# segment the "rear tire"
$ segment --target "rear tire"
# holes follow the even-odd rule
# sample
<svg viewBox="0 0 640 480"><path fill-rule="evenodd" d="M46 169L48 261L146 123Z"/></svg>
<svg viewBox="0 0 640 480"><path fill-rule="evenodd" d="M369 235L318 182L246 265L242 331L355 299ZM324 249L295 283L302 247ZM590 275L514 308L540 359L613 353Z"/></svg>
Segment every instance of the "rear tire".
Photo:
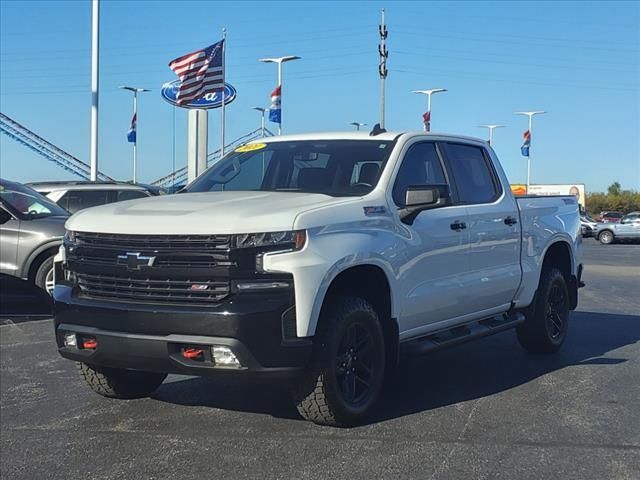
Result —
<svg viewBox="0 0 640 480"><path fill-rule="evenodd" d="M354 297L338 297L333 299L323 308L319 324L313 358L309 366L294 386L294 399L301 417L320 425L339 426L348 426L356 424L369 414L379 396L383 384L385 371L385 345L382 328L377 314L372 305L363 299Z"/></svg>
<svg viewBox="0 0 640 480"><path fill-rule="evenodd" d="M560 270L554 267L543 267L541 278L534 302L525 312L526 320L516 328L518 341L524 349L532 353L553 353L559 350L565 340L568 328L570 299L566 281Z"/></svg>
<svg viewBox="0 0 640 480"><path fill-rule="evenodd" d="M615 238L612 232L608 230L605 230L599 234L598 239L599 240L601 244L606 245L613 243L613 242Z"/></svg>
<svg viewBox="0 0 640 480"><path fill-rule="evenodd" d="M103 396L111 398L129 399L146 397L158 388L167 376L167 374L159 373L137 371L114 368L94 366L79 362L78 366L81 375L89 387L95 392Z"/></svg>
<svg viewBox="0 0 640 480"><path fill-rule="evenodd" d="M34 276L34 281L35 285L46 291L50 295L52 294L54 285L53 280L53 271L54 255L46 258L38 267Z"/></svg>

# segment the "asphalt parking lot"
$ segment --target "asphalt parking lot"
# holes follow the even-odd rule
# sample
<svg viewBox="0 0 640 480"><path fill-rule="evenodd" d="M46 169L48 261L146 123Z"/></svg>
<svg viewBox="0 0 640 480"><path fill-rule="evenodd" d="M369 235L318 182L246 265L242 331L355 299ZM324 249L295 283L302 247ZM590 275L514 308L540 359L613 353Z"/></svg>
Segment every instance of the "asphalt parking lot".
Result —
<svg viewBox="0 0 640 480"><path fill-rule="evenodd" d="M50 319L0 325L1 440L0 459L1 476L8 479L133 478L139 479L190 478L310 478L541 479L640 479L640 245L600 245L588 238L584 247L587 287L581 290L579 310L573 313L569 336L563 350L554 356L533 356L521 350L512 331L430 355L403 365L371 423L351 430L319 427L301 420L290 403L286 385L243 384L227 380L171 376L150 399L123 401L105 399L91 392L81 381L74 364L57 356Z"/></svg>

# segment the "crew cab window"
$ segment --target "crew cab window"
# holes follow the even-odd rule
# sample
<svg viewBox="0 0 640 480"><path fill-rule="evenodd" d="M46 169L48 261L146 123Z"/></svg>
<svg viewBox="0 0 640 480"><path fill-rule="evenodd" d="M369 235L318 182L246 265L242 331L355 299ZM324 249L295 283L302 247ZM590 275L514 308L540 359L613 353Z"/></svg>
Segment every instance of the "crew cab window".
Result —
<svg viewBox="0 0 640 480"><path fill-rule="evenodd" d="M466 204L476 204L492 202L497 198L500 192L490 165L481 148L467 145L448 143L446 147L448 166L452 179L457 189L459 201Z"/></svg>
<svg viewBox="0 0 640 480"><path fill-rule="evenodd" d="M405 205L406 193L409 186L416 185L439 185L447 183L444 174L436 148L434 143L418 143L410 147L402 162L396 178L392 193L394 201L398 206L402 207Z"/></svg>
<svg viewBox="0 0 640 480"><path fill-rule="evenodd" d="M144 198L148 196L145 192L137 190L118 190L117 193L116 201L122 201L136 199L140 198Z"/></svg>
<svg viewBox="0 0 640 480"><path fill-rule="evenodd" d="M74 191L68 191L57 203L70 212L73 213L86 208L102 205L109 203L108 198L109 190L78 190Z"/></svg>

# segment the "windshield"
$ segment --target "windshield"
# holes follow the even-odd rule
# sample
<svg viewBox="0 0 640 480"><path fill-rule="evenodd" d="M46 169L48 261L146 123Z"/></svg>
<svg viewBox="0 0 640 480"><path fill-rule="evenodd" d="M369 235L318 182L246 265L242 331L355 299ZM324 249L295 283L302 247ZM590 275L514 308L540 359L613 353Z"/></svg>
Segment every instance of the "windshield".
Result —
<svg viewBox="0 0 640 480"><path fill-rule="evenodd" d="M0 184L0 199L3 205L11 211L16 216L24 220L54 216L69 216L68 212L37 192L30 188L19 184L9 182Z"/></svg>
<svg viewBox="0 0 640 480"><path fill-rule="evenodd" d="M228 191L282 191L312 193L321 193L332 196L359 196L369 193L376 185L392 148L392 142L371 140L327 140L325 141L293 141L266 143L254 143L240 147L210 168L184 190L187 192Z"/></svg>

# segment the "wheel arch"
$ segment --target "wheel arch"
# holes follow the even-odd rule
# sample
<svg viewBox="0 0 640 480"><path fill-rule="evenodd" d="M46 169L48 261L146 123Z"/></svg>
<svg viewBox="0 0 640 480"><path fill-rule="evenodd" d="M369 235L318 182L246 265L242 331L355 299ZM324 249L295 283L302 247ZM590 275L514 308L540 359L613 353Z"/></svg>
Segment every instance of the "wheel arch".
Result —
<svg viewBox="0 0 640 480"><path fill-rule="evenodd" d="M569 292L571 309L575 309L577 305L578 290L578 280L574 273L575 269L573 256L571 247L569 243L563 240L559 240L549 245L544 254L538 284L545 268L553 266L559 269L565 279Z"/></svg>
<svg viewBox="0 0 640 480"><path fill-rule="evenodd" d="M34 281L36 272L38 268L44 260L50 256L54 256L58 251L61 241L57 241L55 242L49 242L40 246L31 253L25 262L23 268L23 277L26 277L30 281Z"/></svg>
<svg viewBox="0 0 640 480"><path fill-rule="evenodd" d="M378 314L385 340L385 347L387 354L388 365L393 366L398 360L399 331L397 320L393 315L393 301L391 284L387 275L381 266L370 263L365 263L351 266L337 273L333 278L322 298L320 312L316 324L316 329L322 317L323 310L329 299L338 296L353 296L362 298L371 303Z"/></svg>

